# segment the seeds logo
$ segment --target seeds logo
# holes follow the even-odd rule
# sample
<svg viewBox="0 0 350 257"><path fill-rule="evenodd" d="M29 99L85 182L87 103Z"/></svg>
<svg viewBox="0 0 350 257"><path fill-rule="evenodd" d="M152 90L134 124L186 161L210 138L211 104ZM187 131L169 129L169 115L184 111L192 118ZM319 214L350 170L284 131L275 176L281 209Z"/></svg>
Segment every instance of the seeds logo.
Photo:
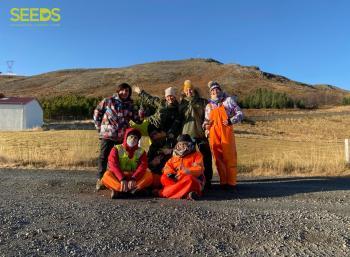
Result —
<svg viewBox="0 0 350 257"><path fill-rule="evenodd" d="M10 12L10 20L13 24L20 25L59 25L61 20L61 9L56 7L55 8L41 7L15 7L10 9L9 14Z"/></svg>

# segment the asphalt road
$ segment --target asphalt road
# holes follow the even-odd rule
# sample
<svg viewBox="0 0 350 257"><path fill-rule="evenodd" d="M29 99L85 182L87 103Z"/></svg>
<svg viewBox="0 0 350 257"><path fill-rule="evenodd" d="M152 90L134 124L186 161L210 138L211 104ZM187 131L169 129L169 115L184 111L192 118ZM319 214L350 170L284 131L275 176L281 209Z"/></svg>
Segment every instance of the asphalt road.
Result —
<svg viewBox="0 0 350 257"><path fill-rule="evenodd" d="M201 201L171 200L146 197L110 200L108 191L93 193L95 175L91 172L71 171L23 170L10 170L0 169L0 193L1 197L0 210L0 256L185 256L350 256L350 177L336 178L321 177L307 178L240 178L238 193L230 193L220 190L217 184Z"/></svg>

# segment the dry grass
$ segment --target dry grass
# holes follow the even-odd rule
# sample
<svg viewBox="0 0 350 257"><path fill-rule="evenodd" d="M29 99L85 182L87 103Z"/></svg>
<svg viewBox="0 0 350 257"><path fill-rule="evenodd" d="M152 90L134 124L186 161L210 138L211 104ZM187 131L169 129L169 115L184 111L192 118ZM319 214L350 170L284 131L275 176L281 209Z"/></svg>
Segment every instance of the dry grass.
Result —
<svg viewBox="0 0 350 257"><path fill-rule="evenodd" d="M299 176L320 175L339 175L350 174L346 170L346 166L344 160L344 147L342 143L334 142L328 143L320 141L318 142L298 142L285 140L281 140L257 138L237 138L237 147L239 164L239 170L241 174L270 176L283 175L295 175Z"/></svg>
<svg viewBox="0 0 350 257"><path fill-rule="evenodd" d="M64 168L95 167L98 153L98 138L95 131L80 130L68 130L66 131L45 131L7 132L0 133L0 164L3 166L21 166L34 167L57 168Z"/></svg>
<svg viewBox="0 0 350 257"><path fill-rule="evenodd" d="M246 124L240 124L235 127L237 142L239 165L240 173L247 173L257 175L338 175L350 174L345 162L344 151L344 138L350 138L350 117L339 115L332 116L316 117L293 119L285 119L262 122L258 122L254 125Z"/></svg>
<svg viewBox="0 0 350 257"><path fill-rule="evenodd" d="M341 142L346 138L350 138L350 116L334 115L332 116L318 117L312 118L284 119L269 121L262 121L258 122L254 125L246 124L241 124L235 127L238 135L242 137L275 138L273 139L287 140L300 141L317 142L321 141L328 142Z"/></svg>
<svg viewBox="0 0 350 257"><path fill-rule="evenodd" d="M279 120L264 122L257 122L256 125L242 124L235 127L238 155L239 172L243 175L300 175L344 175L350 173L345 164L343 138L350 138L350 117L342 116L327 116L322 118L312 118ZM97 133L92 130L65 130L61 131L37 131L15 132L0 132L0 166L15 167L58 168L67 169L72 168L95 169L98 152L98 140Z"/></svg>
<svg viewBox="0 0 350 257"><path fill-rule="evenodd" d="M293 117L293 115L306 114L311 114L309 115L318 114L324 114L335 113L350 112L350 106L324 106L324 107L317 109L310 109L312 110L304 109L244 109L244 113L249 117L250 116L272 116L270 117L277 115L287 115Z"/></svg>

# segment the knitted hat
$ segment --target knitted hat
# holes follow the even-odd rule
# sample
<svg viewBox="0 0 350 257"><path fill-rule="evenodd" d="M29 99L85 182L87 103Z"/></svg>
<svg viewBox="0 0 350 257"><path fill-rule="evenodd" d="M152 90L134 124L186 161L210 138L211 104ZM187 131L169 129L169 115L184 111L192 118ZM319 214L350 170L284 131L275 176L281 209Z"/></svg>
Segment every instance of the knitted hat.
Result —
<svg viewBox="0 0 350 257"><path fill-rule="evenodd" d="M209 81L208 83L209 91L211 91L216 88L220 89L221 91L221 87L218 82L214 81Z"/></svg>
<svg viewBox="0 0 350 257"><path fill-rule="evenodd" d="M177 139L177 142L186 142L193 143L191 136L187 134L181 134L183 135L179 135Z"/></svg>
<svg viewBox="0 0 350 257"><path fill-rule="evenodd" d="M170 95L175 96L176 94L175 89L172 87L168 87L170 88L165 89L165 97L169 96Z"/></svg>
<svg viewBox="0 0 350 257"><path fill-rule="evenodd" d="M183 91L185 91L189 89L193 89L193 86L190 80L185 80L184 83L183 87Z"/></svg>

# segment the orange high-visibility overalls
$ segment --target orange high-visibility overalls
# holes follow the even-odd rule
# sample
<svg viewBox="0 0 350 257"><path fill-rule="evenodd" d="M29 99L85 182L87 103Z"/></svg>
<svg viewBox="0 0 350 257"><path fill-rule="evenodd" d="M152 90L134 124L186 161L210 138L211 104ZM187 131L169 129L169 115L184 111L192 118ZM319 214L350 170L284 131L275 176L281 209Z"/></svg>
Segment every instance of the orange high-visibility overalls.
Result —
<svg viewBox="0 0 350 257"><path fill-rule="evenodd" d="M163 187L159 192L159 196L167 198L177 199L186 198L191 191L195 192L201 197L205 181L203 170L204 172L203 157L200 152L194 152L182 157L174 156L168 160L163 170L163 174L160 180ZM177 177L176 181L166 176L170 173L176 173ZM184 173L184 168L188 169L191 174Z"/></svg>
<svg viewBox="0 0 350 257"><path fill-rule="evenodd" d="M109 189L112 189L116 191L121 191L121 186L120 182L111 171L107 170L104 175L102 179L102 183ZM136 180L136 186L137 190L141 190L148 187L152 185L152 181L153 179L152 174L148 169L143 176L140 179ZM127 178L129 180L132 174L124 172L124 174Z"/></svg>
<svg viewBox="0 0 350 257"><path fill-rule="evenodd" d="M220 185L230 185L235 186L237 182L237 154L236 149L235 138L233 129L232 125L228 126L223 125L223 121L227 120L228 118L227 114L223 105L211 110L209 119L212 124L209 133L209 140L210 146L214 159L220 178Z"/></svg>

